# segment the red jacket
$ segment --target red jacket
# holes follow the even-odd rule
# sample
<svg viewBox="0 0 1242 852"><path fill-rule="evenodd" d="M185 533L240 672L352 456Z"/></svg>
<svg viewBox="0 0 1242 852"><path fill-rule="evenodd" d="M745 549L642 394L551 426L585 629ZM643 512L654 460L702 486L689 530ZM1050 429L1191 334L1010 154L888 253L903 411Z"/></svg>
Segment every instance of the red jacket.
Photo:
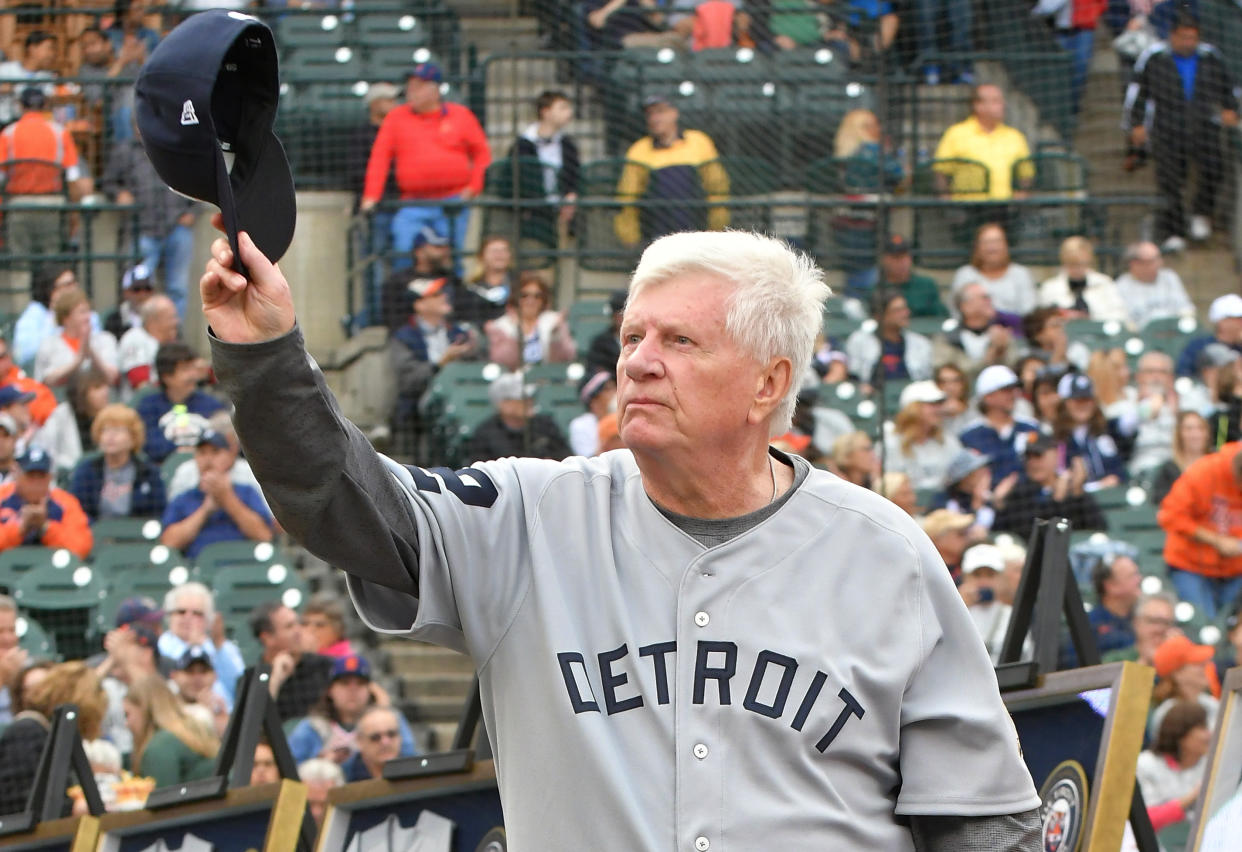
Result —
<svg viewBox="0 0 1242 852"><path fill-rule="evenodd" d="M51 548L66 548L81 558L88 558L93 546L93 536L88 519L77 499L66 491L53 487L48 497L47 523L43 535L36 540L23 540L21 529L20 512L23 501L16 491L15 482L0 486L0 551L23 545L40 545Z"/></svg>
<svg viewBox="0 0 1242 852"><path fill-rule="evenodd" d="M446 102L434 112L419 114L404 105L391 110L382 123L373 144L366 172L363 199L376 201L380 200L392 164L395 159L397 185L402 199L437 199L457 195L467 188L477 195L483 188L485 172L491 161L490 148L479 122L467 107Z"/></svg>
<svg viewBox="0 0 1242 852"><path fill-rule="evenodd" d="M1074 28L1087 29L1094 29L1099 18L1107 10L1108 0L1073 0L1071 24Z"/></svg>
<svg viewBox="0 0 1242 852"><path fill-rule="evenodd" d="M1213 546L1193 539L1193 533L1201 528L1220 534L1242 539L1242 491L1234 477L1232 467L1233 459L1242 448L1242 443L1233 442L1191 464L1181 475L1159 507L1158 522L1167 534L1163 553L1165 561L1172 567L1216 578L1242 576L1242 557L1223 557Z"/></svg>

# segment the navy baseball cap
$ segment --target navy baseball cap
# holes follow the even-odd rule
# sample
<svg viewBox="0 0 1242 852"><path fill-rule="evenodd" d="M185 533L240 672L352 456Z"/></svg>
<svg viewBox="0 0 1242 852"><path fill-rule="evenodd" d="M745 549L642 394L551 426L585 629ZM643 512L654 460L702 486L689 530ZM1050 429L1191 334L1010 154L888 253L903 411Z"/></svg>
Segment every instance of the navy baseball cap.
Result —
<svg viewBox="0 0 1242 852"><path fill-rule="evenodd" d="M331 680L334 681L343 677L354 676L369 680L371 679L371 667L366 658L356 654L352 654L336 659L332 669Z"/></svg>
<svg viewBox="0 0 1242 852"><path fill-rule="evenodd" d="M449 245L449 238L430 225L426 225L419 229L414 238L412 246L412 250L417 250L425 245L440 246L445 246Z"/></svg>
<svg viewBox="0 0 1242 852"><path fill-rule="evenodd" d="M154 600L147 597L132 597L124 599L118 608L115 621L117 627L136 623L159 624L163 617L163 613Z"/></svg>
<svg viewBox="0 0 1242 852"><path fill-rule="evenodd" d="M200 645L194 645L186 649L178 660L176 665L177 671L183 671L189 668L193 663L201 663L214 670L214 664L211 657L205 648Z"/></svg>
<svg viewBox="0 0 1242 852"><path fill-rule="evenodd" d="M210 445L220 449L232 449L226 437L218 431L209 428L204 430L200 435L195 445L197 447L205 445Z"/></svg>
<svg viewBox="0 0 1242 852"><path fill-rule="evenodd" d="M1057 392L1060 397L1067 399L1088 399L1094 397L1094 389L1092 380L1084 374L1070 373L1063 376L1058 383Z"/></svg>
<svg viewBox="0 0 1242 852"><path fill-rule="evenodd" d="M216 9L189 16L161 40L139 73L136 85L136 120L147 156L164 183L179 194L219 206L238 270L243 272L237 245L238 231L247 231L258 248L274 263L283 255L292 240L296 216L296 202L291 171L283 147L273 131L279 96L278 59L271 29L257 18L240 12Z"/></svg>
<svg viewBox="0 0 1242 852"><path fill-rule="evenodd" d="M52 458L48 452L39 447L31 446L17 458L17 463L23 472L50 472L52 467Z"/></svg>
<svg viewBox="0 0 1242 852"><path fill-rule="evenodd" d="M424 62L415 65L410 69L407 75L407 79L417 79L430 82L441 83L443 79L442 71L439 65L434 62Z"/></svg>
<svg viewBox="0 0 1242 852"><path fill-rule="evenodd" d="M11 405L18 403L27 403L33 400L37 394L33 392L21 390L16 384L9 384L0 387L0 408L6 408Z"/></svg>

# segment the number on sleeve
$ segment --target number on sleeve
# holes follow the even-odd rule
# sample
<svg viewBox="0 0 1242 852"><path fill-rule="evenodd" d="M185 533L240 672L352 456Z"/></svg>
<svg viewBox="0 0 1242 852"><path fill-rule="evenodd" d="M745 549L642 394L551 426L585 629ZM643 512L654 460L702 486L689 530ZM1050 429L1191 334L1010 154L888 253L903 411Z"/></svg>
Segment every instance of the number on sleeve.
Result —
<svg viewBox="0 0 1242 852"><path fill-rule="evenodd" d="M483 472L476 468L465 468L455 471L445 467L426 469L417 466L407 465L416 486L421 492L442 493L441 483L464 504L482 508L490 508L498 498L498 491L492 480Z"/></svg>

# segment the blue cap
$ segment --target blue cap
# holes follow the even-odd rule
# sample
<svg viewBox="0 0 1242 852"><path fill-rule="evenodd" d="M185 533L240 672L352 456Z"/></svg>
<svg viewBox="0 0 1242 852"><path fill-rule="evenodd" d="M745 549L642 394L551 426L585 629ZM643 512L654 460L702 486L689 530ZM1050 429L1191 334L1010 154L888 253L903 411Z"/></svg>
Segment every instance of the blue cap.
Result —
<svg viewBox="0 0 1242 852"><path fill-rule="evenodd" d="M21 390L16 384L9 384L0 387L0 409L5 408L16 403L31 402L37 395L33 392Z"/></svg>
<svg viewBox="0 0 1242 852"><path fill-rule="evenodd" d="M115 623L118 627L137 622L159 624L163 617L163 613L154 600L147 597L131 597L125 599L118 608L116 615Z"/></svg>
<svg viewBox="0 0 1242 852"><path fill-rule="evenodd" d="M292 240L297 209L292 176L284 150L273 131L279 97L279 69L273 33L261 20L241 12L216 9L189 16L162 39L140 71L136 84L136 119L146 155L160 177L174 192L219 206L232 250L237 258L237 233L245 229L265 256L274 262L283 255Z"/></svg>
<svg viewBox="0 0 1242 852"><path fill-rule="evenodd" d="M449 238L441 233L431 225L425 225L415 234L412 246L412 250L416 250L426 245L441 246L445 246L449 245Z"/></svg>
<svg viewBox="0 0 1242 852"><path fill-rule="evenodd" d="M371 667L366 658L356 654L351 654L335 660L332 671L331 680L349 676L356 676L367 680L371 680Z"/></svg>
<svg viewBox="0 0 1242 852"><path fill-rule="evenodd" d="M217 431L209 428L204 430L200 435L195 446L211 445L220 449L232 449L226 437Z"/></svg>
<svg viewBox="0 0 1242 852"><path fill-rule="evenodd" d="M17 459L17 463L23 472L50 472L52 467L52 458L48 452L38 446L30 446Z"/></svg>
<svg viewBox="0 0 1242 852"><path fill-rule="evenodd" d="M417 79L430 82L441 83L443 79L442 71L439 65L434 62L424 62L415 65L409 71L407 75L407 79Z"/></svg>
<svg viewBox="0 0 1242 852"><path fill-rule="evenodd" d="M1093 381L1087 376L1080 373L1069 373L1061 378L1058 383L1057 390L1058 395L1065 399L1089 399L1094 397Z"/></svg>
<svg viewBox="0 0 1242 852"><path fill-rule="evenodd" d="M204 647L200 645L189 646L177 661L177 670L183 671L191 665L195 663L202 663L214 670L214 664L210 655Z"/></svg>

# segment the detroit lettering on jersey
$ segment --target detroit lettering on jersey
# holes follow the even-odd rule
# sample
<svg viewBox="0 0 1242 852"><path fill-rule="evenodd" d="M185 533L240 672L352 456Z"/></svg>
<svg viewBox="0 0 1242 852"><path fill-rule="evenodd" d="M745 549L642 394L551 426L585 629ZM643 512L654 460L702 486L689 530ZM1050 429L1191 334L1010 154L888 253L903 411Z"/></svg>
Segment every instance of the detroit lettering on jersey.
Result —
<svg viewBox="0 0 1242 852"><path fill-rule="evenodd" d="M809 716L821 696L829 676L818 669L806 690L795 703L790 701L790 693L799 665L797 659L769 650L761 650L756 657L741 705L744 710L775 720L782 720L788 713L790 729L801 733ZM629 678L625 671L618 671L615 665L631 654L626 643L617 648L591 655L601 687L603 707L591 684L586 654L574 651L557 653L557 660L571 707L576 714L598 712L612 715L649 706L648 698L635 688L628 686ZM737 677L738 649L734 642L701 640L696 643L692 703L698 705L713 701L722 706L733 705L733 680ZM638 657L648 659L654 675L656 705L670 705L669 671L672 667L671 656L677 653L677 642L667 641L638 647ZM834 721L814 743L814 748L823 754L852 718L862 719L866 710L843 686L836 695L842 705ZM774 682L775 693L764 687Z"/></svg>

